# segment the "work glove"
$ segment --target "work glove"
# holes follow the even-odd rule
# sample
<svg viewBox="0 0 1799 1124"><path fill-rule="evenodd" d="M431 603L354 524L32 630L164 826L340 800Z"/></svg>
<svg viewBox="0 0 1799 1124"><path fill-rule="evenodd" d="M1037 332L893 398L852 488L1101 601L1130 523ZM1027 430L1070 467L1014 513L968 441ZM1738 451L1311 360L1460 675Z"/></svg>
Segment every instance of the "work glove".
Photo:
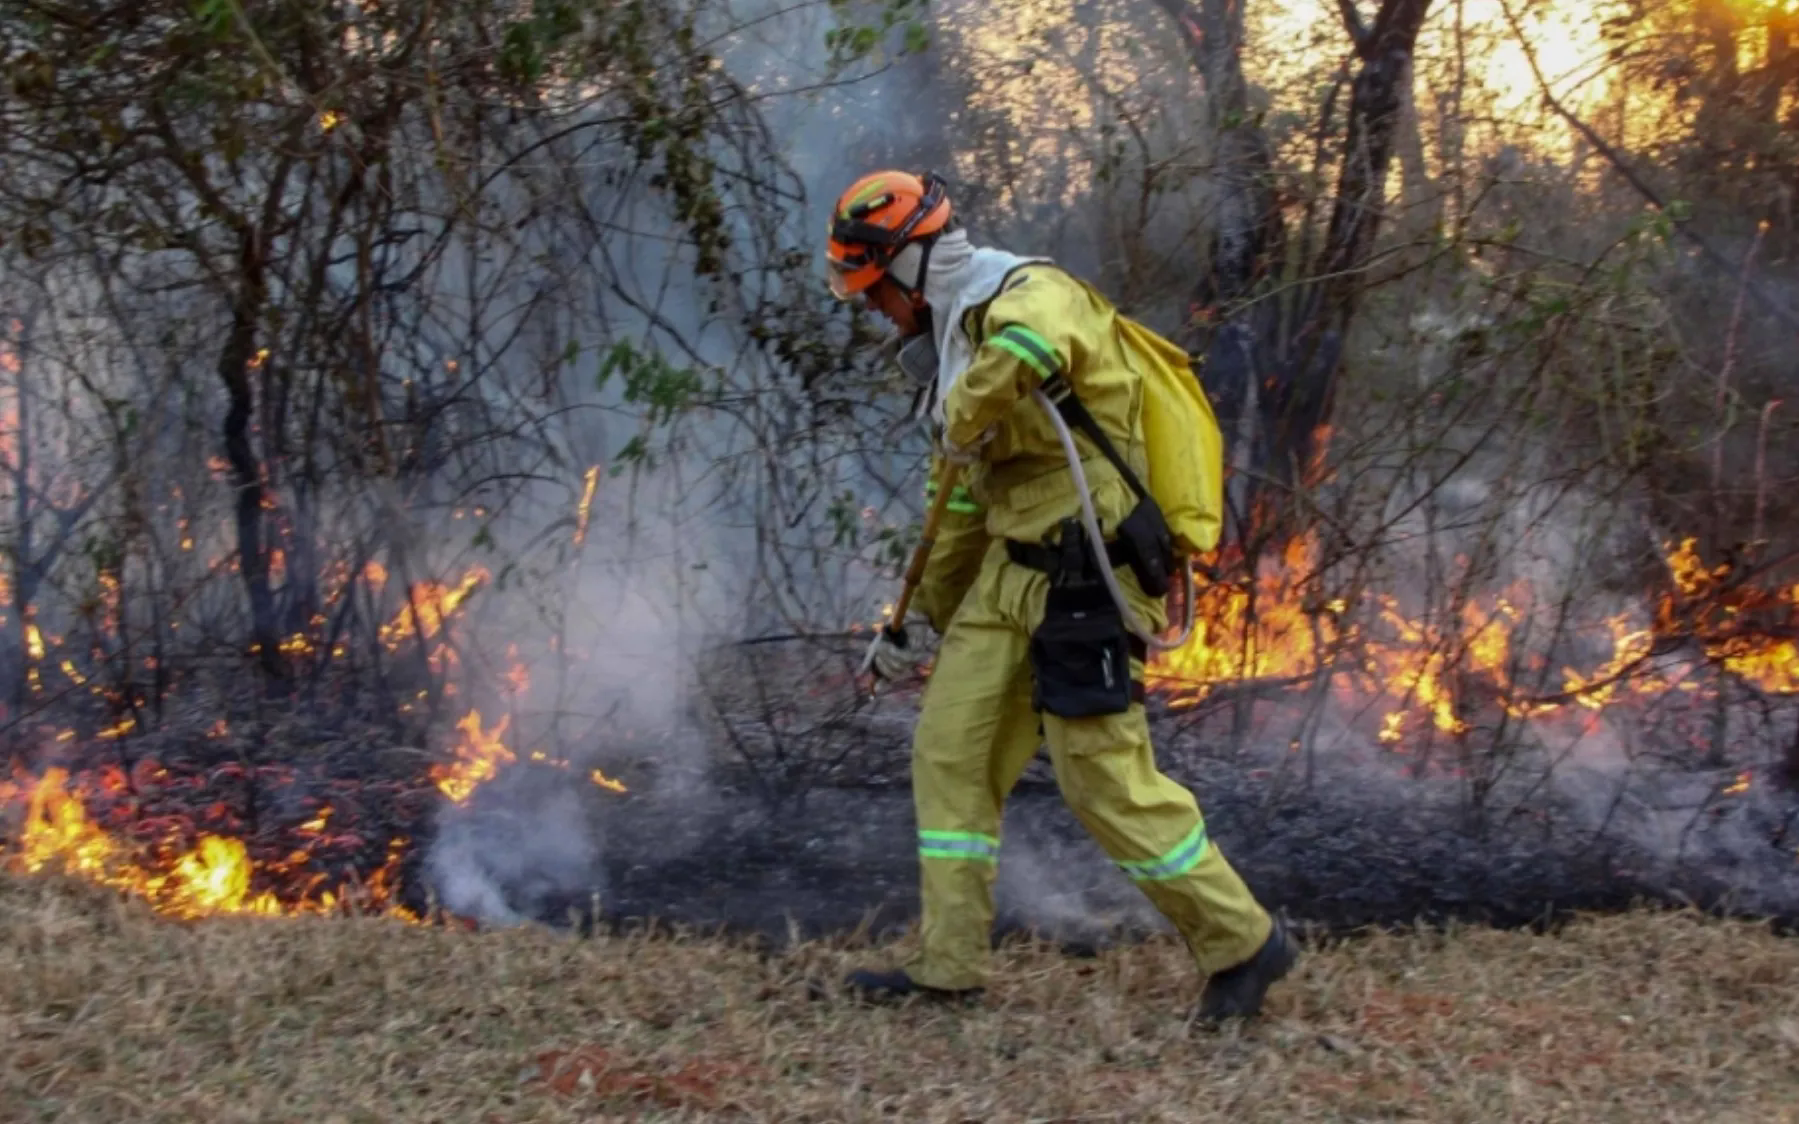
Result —
<svg viewBox="0 0 1799 1124"><path fill-rule="evenodd" d="M928 623L921 615L909 615L906 624L896 629L887 625L880 626L869 646L860 669L860 675L871 675L892 682L902 680L917 673L930 654L924 641Z"/></svg>
<svg viewBox="0 0 1799 1124"><path fill-rule="evenodd" d="M964 467L977 463L980 459L985 446L993 439L997 432L997 425L990 427L980 435L971 446L959 446L950 441L946 434L942 440L940 452L943 458L947 463Z"/></svg>

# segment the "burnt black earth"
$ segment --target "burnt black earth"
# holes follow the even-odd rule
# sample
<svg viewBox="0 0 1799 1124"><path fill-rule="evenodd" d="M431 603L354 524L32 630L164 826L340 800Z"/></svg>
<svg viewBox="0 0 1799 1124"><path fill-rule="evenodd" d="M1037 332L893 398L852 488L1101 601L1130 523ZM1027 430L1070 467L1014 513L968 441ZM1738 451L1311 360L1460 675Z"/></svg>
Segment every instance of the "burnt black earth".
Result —
<svg viewBox="0 0 1799 1124"><path fill-rule="evenodd" d="M1162 767L1197 793L1211 834L1263 902L1314 934L1466 921L1506 927L1554 925L1578 912L1609 912L1651 904L1770 919L1787 930L1799 922L1799 799L1772 784L1722 799L1732 771L1661 765L1623 781L1611 770L1573 771L1554 783L1522 774L1472 808L1467 782L1451 776L1409 777L1403 756L1377 749L1364 756L1320 754L1309 776L1287 749L1223 751L1192 718L1164 713L1154 719ZM785 800L771 801L769 779L719 763L688 771L619 764L633 788L629 796L598 795L587 822L600 840L597 868L577 879L505 888L509 907L551 923L591 923L595 903L605 927L665 926L758 935L774 942L859 932L887 936L917 919L914 819L903 767L907 722L899 715L862 731L887 767L840 767L808 784L784 784ZM999 937L1022 930L1081 950L1167 928L1080 827L1040 759L1016 790L1007 810L998 885ZM531 817L515 817L475 854L508 849L507 831L530 830Z"/></svg>

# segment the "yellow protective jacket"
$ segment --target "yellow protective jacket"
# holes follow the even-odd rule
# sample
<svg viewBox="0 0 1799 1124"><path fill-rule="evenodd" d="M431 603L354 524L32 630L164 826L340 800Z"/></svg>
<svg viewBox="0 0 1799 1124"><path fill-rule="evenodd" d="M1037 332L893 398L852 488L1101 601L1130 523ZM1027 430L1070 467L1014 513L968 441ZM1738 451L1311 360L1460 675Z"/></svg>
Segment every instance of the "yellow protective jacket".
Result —
<svg viewBox="0 0 1799 1124"><path fill-rule="evenodd" d="M965 496L954 497L914 602L941 633L977 575L988 544L999 537L1039 543L1079 508L1079 501L1054 424L1028 390L1059 370L1140 479L1148 475L1141 415L1144 388L1138 362L1116 327L1121 314L1096 290L1053 265L1038 262L1014 270L991 300L970 310L963 324L977 350L944 404L945 439L967 448L991 428L994 436L982 447L981 461L964 471ZM1102 530L1107 535L1137 502L1137 497L1101 453L1083 435L1075 436ZM945 467L939 458L931 466L932 487Z"/></svg>

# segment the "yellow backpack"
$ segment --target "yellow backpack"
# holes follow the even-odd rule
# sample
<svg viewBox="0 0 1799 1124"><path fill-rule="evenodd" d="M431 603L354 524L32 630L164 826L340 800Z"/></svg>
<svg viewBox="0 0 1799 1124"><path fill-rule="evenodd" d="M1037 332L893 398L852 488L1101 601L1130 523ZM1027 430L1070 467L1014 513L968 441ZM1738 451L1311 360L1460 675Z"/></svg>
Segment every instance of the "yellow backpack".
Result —
<svg viewBox="0 0 1799 1124"><path fill-rule="evenodd" d="M1142 415L1148 470L1147 489L1159 507L1180 552L1189 555L1205 554L1215 547L1222 531L1224 462L1222 436L1213 411L1185 352L1167 339L1120 313L1114 319L1127 351L1139 359L1144 388Z"/></svg>

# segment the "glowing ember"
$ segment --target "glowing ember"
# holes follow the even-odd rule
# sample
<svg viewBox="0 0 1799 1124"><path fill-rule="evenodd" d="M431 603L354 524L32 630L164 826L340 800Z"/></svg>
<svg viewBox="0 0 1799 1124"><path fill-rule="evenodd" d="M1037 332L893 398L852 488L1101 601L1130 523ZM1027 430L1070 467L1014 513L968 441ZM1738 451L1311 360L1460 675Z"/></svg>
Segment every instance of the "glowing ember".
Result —
<svg viewBox="0 0 1799 1124"><path fill-rule="evenodd" d="M518 657L517 645L508 645L509 666L503 677L504 689L512 694L521 695L528 691L530 686L530 674L528 666Z"/></svg>

